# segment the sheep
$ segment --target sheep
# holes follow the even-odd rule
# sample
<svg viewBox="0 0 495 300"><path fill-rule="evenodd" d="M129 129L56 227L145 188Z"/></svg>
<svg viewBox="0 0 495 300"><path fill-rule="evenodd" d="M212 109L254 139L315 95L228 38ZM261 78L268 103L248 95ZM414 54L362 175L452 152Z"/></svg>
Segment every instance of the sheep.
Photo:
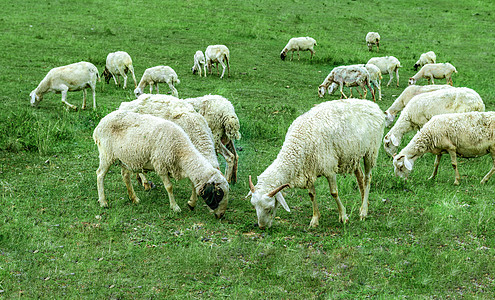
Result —
<svg viewBox="0 0 495 300"><path fill-rule="evenodd" d="M214 140L216 153L222 155L226 161L225 176L229 182L236 183L237 181L238 156L235 148L234 141L240 139L241 137L239 120L236 114L233 106L230 101L223 97L218 95L207 95L200 97L183 99L192 105L196 111L200 113L206 120L212 132Z"/></svg>
<svg viewBox="0 0 495 300"><path fill-rule="evenodd" d="M445 78L448 84L453 85L452 76L453 73L457 73L456 68L452 64L448 63L438 63L434 64L428 64L423 66L414 76L409 79L409 85L415 84L421 77L428 79L428 84L434 84L434 79L440 79Z"/></svg>
<svg viewBox="0 0 495 300"><path fill-rule="evenodd" d="M432 51L427 52L422 54L421 55L418 61L416 62L414 66L414 70L417 71L418 69L418 67L422 67L427 64L435 64L436 62L436 54Z"/></svg>
<svg viewBox="0 0 495 300"><path fill-rule="evenodd" d="M101 207L107 207L108 203L105 198L104 187L104 178L110 167L115 161L119 161L121 166L121 174L125 183L130 199L134 204L140 201L134 191L130 179L130 172L142 172L146 170L154 171L161 177L168 194L171 209L176 212L182 211L175 201L173 193L173 187L169 177L179 180L183 178L189 178L195 188L195 192L203 198L208 206L214 213L217 218L221 218L225 213L228 201L229 187L226 180L219 170L214 168L194 146L189 138L182 128L170 121L154 116L127 111L117 110L104 117L96 127L93 133L93 138L99 150L99 166L96 172L99 201Z"/></svg>
<svg viewBox="0 0 495 300"><path fill-rule="evenodd" d="M91 88L93 97L93 109L96 109L95 89L97 80L101 82L97 68L91 63L82 61L80 62L71 64L51 69L37 87L30 94L30 100L31 106L36 107L40 104L38 103L43 100L43 95L48 92L62 93L62 102L68 106L66 107L77 110L77 106L71 104L66 101L67 92L71 91L83 91L83 98L82 109L86 109L86 97L87 95L86 88Z"/></svg>
<svg viewBox="0 0 495 300"><path fill-rule="evenodd" d="M361 193L362 205L360 209L360 217L362 221L367 215L371 175L372 170L376 163L384 128L384 115L377 104L366 100L354 99L346 99L320 103L307 112L297 118L288 129L282 148L273 162L262 174L257 177L257 185L253 184L250 175L249 180L250 191L247 197L251 196L251 204L255 207L260 228L271 227L277 208L281 205L286 211L291 212L281 192L286 187L308 189L313 208L313 216L309 226L314 227L318 226L320 215L315 197L315 188L314 183L318 176L325 176L328 182L331 194L337 203L339 214L339 221L344 222L348 221L345 208L342 204L337 190L336 174L354 173ZM362 158L364 162L364 177L360 163Z"/></svg>
<svg viewBox="0 0 495 300"><path fill-rule="evenodd" d="M384 138L384 149L390 156L394 156L404 134L413 130L418 130L435 115L450 113L457 113L473 111L485 111L485 106L479 94L472 89L463 87L464 88L458 88L442 89L414 96L409 102L402 112L397 121Z"/></svg>
<svg viewBox="0 0 495 300"><path fill-rule="evenodd" d="M212 133L204 117L194 110L191 105L175 97L166 95L157 95L143 94L136 100L129 102L122 102L118 110L132 111L137 113L154 115L173 122L178 125L186 132L192 143L214 168L220 169L215 150ZM146 179L144 175L140 172L138 178L147 190L151 188L151 184ZM190 208L194 208L197 198L193 187L191 200L188 204Z"/></svg>
<svg viewBox="0 0 495 300"><path fill-rule="evenodd" d="M388 74L390 75L390 79L388 83L387 84L387 88L391 83L393 78L393 74L395 71L397 83L397 86L399 86L399 68L402 67L400 64L399 60L393 56L386 56L384 57L374 57L370 59L367 63L368 64L372 64L378 67L383 75Z"/></svg>
<svg viewBox="0 0 495 300"><path fill-rule="evenodd" d="M372 96L375 101L375 97L374 90L370 86L370 75L366 68L359 66L355 65L353 66L341 66L334 68L319 86L318 89L318 93L319 97L323 97L326 90L330 94L332 94L334 89L338 84L340 88L341 98L343 97L348 98L343 92L343 88L344 84L349 87L356 86L360 86L364 91L364 98L366 98L367 91L365 87L371 90Z"/></svg>
<svg viewBox="0 0 495 300"><path fill-rule="evenodd" d="M291 38L287 44L283 49L281 52L280 56L282 60L286 60L285 59L289 51L293 52L292 53L290 61L291 60L292 62L294 51L297 51L298 59L299 61L300 59L300 55L299 51L310 51L311 54L310 59L312 59L314 54L315 54L314 48L317 44L316 40L310 37L294 37L296 38Z"/></svg>
<svg viewBox="0 0 495 300"><path fill-rule="evenodd" d="M228 77L230 77L230 67L229 63L230 59L230 53L228 48L224 45L209 45L205 51L205 62L204 71L206 77L206 66L211 76L212 72L212 63L216 63L217 75L219 74L218 63L223 67L222 75L219 78L223 78L225 71L226 65L228 69Z"/></svg>
<svg viewBox="0 0 495 300"><path fill-rule="evenodd" d="M413 169L414 161L426 153L431 153L436 155L433 172L429 179L433 179L437 173L440 160L443 153L448 153L451 159L451 163L455 172L455 178L454 185L459 185L460 177L457 166L457 156L469 158L474 157L483 156L490 153L493 162L492 167L488 173L484 176L480 183L483 184L492 176L495 171L495 112L468 112L464 113L443 114L435 116L422 127L403 150L399 154L395 156L393 161L395 174L406 179Z"/></svg>
<svg viewBox="0 0 495 300"><path fill-rule="evenodd" d="M137 87L136 80L132 63L132 59L128 53L123 51L116 51L118 52L109 53L107 56L105 69L102 74L105 78L107 85L112 77L116 85L118 84L120 87L120 79L119 75L124 78L124 82L123 89L126 89L127 83L127 72L130 71L132 75L134 81L135 87Z"/></svg>
<svg viewBox="0 0 495 300"><path fill-rule="evenodd" d="M383 99L382 98L381 93L381 81L382 77L380 69L376 66L372 64L358 64L354 65L350 65L352 66L356 66L365 67L368 72L370 75L370 85L373 90L377 89L379 96L379 100ZM352 96L352 88L350 88L351 90L351 98ZM376 90L374 93L375 93L376 96Z"/></svg>
<svg viewBox="0 0 495 300"><path fill-rule="evenodd" d="M202 51L199 50L195 53L194 58L194 64L192 68L192 73L194 74L199 71L199 75L201 78L202 74L202 68L205 68L205 57ZM206 69L204 72L205 78L206 76Z"/></svg>
<svg viewBox="0 0 495 300"><path fill-rule="evenodd" d="M424 86L414 85L410 85L405 89L389 108L385 111L386 117L386 127L390 127L394 120L396 116L407 104L414 96L425 93L441 89L452 88L450 85L430 85Z"/></svg>
<svg viewBox="0 0 495 300"><path fill-rule="evenodd" d="M152 93L154 83L155 87L158 94L159 92L158 83L167 83L172 91L172 96L178 97L178 93L174 85L181 83L176 73L171 67L167 66L156 66L151 68L146 69L137 87L134 91L136 97L138 97L144 93L144 89L149 83L150 87L150 93Z"/></svg>
<svg viewBox="0 0 495 300"><path fill-rule="evenodd" d="M372 48L375 43L377 47L377 52L379 52L380 35L376 32L368 32L366 36L366 40L369 51L372 51Z"/></svg>

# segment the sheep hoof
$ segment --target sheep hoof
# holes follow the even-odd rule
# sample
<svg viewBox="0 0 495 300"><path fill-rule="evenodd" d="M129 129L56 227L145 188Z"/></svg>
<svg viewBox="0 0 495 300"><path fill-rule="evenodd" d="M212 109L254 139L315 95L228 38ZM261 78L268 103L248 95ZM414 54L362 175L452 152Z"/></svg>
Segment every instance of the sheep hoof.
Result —
<svg viewBox="0 0 495 300"><path fill-rule="evenodd" d="M174 206L171 205L171 209L175 212L177 213L181 212L181 209L180 208L177 204Z"/></svg>
<svg viewBox="0 0 495 300"><path fill-rule="evenodd" d="M348 223L348 219L349 220L347 216L348 215L344 215L340 217L339 216L339 221L342 223Z"/></svg>
<svg viewBox="0 0 495 300"><path fill-rule="evenodd" d="M194 211L195 207L190 205L188 202L187 205L191 211Z"/></svg>
<svg viewBox="0 0 495 300"><path fill-rule="evenodd" d="M108 202L104 201L99 201L100 205L100 207L104 208L108 208Z"/></svg>
<svg viewBox="0 0 495 300"><path fill-rule="evenodd" d="M315 218L313 217L310 223L309 227L314 228L316 228L319 224L318 218Z"/></svg>

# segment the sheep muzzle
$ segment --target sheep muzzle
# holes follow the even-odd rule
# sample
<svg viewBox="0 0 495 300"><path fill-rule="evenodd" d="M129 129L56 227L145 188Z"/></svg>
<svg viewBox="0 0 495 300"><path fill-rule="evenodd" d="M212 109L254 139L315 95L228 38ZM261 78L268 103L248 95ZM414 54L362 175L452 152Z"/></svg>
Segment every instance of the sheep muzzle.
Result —
<svg viewBox="0 0 495 300"><path fill-rule="evenodd" d="M202 187L199 193L199 194L204 200L207 205L213 210L217 209L221 201L223 200L224 196L224 191L213 183L208 183Z"/></svg>

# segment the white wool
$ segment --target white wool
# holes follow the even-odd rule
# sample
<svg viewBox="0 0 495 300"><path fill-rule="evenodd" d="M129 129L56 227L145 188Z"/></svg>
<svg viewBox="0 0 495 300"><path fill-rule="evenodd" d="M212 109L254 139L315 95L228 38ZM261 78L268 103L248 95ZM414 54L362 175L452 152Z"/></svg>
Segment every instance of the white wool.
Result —
<svg viewBox="0 0 495 300"><path fill-rule="evenodd" d="M373 100L375 100L375 96L374 91L370 86L370 74L364 66L358 65L352 65L348 66L340 66L333 69L318 88L318 93L319 97L323 97L326 91L330 94L332 94L336 86L338 86L342 97L348 98L343 92L343 85L350 87L359 86L364 92L364 98L366 98L367 91L366 88L368 88L372 93Z"/></svg>
<svg viewBox="0 0 495 300"><path fill-rule="evenodd" d="M384 115L376 103L365 100L351 99L324 102L317 105L307 112L297 118L288 129L282 148L276 158L268 168L258 177L256 186L250 186L252 198L251 203L256 208L259 227L270 227L274 218L277 207L281 204L286 210L290 211L280 191L284 187L308 189L313 203L313 217L309 226L317 226L320 215L315 198L315 190L314 183L319 176L327 177L330 188L330 192L338 204L339 214L339 220L345 223L348 219L345 208L338 197L336 181L336 174L352 173L356 175L362 198L360 213L362 219L366 217L368 209L368 199L372 169L375 165L383 134L384 124ZM364 160L364 175L359 165Z"/></svg>
<svg viewBox="0 0 495 300"><path fill-rule="evenodd" d="M200 78L202 75L202 69L206 68L205 67L205 57L202 51L199 50L195 52L194 59L194 64L192 68L192 71L194 75L196 72L200 72L199 73ZM206 78L206 70L204 73L204 74Z"/></svg>
<svg viewBox="0 0 495 300"><path fill-rule="evenodd" d="M311 60L314 54L315 54L314 47L317 43L316 40L310 37L294 37L296 38L291 38L287 44L283 49L281 52L281 59L284 60L287 55L289 51L292 52L291 59L292 61L294 52L297 51L298 59L299 60L300 59L300 55L299 51L310 51L311 55L310 58Z"/></svg>
<svg viewBox="0 0 495 300"><path fill-rule="evenodd" d="M205 51L205 62L204 71L206 77L206 69L207 67L211 76L212 72L212 64L215 62L218 76L219 71L218 66L219 62L223 69L222 74L219 78L223 78L225 71L226 66L228 70L228 77L230 77L230 63L229 65L230 57L230 53L228 48L224 45L209 45Z"/></svg>
<svg viewBox="0 0 495 300"><path fill-rule="evenodd" d="M411 85L416 84L417 81L422 78L426 78L429 84L434 84L434 79L441 79L445 78L448 84L453 85L452 76L453 73L457 73L456 68L452 64L448 63L437 63L433 64L427 64L422 67L414 76L409 79L409 84Z"/></svg>
<svg viewBox="0 0 495 300"><path fill-rule="evenodd" d="M167 83L172 91L172 96L178 97L178 93L174 85L181 83L175 71L171 67L167 66L156 66L151 68L146 69L137 87L134 91L136 97L138 97L144 93L144 88L148 85L150 85L150 95L153 90L153 85L155 85L156 92L159 93L158 83Z"/></svg>
<svg viewBox="0 0 495 300"><path fill-rule="evenodd" d="M385 151L391 156L395 154L400 144L403 135L414 130L418 130L435 115L450 113L456 113L474 111L485 111L485 106L479 94L470 88L458 88L442 89L414 96L405 107L397 121L383 139Z"/></svg>
<svg viewBox="0 0 495 300"><path fill-rule="evenodd" d="M368 64L372 64L378 67L383 75L388 74L390 75L390 79L386 86L388 86L391 84L393 77L394 72L396 74L397 86L399 86L399 74L398 72L401 65L398 59L392 56L386 56L384 57L374 57L370 59L367 63Z"/></svg>
<svg viewBox="0 0 495 300"><path fill-rule="evenodd" d="M106 60L106 65L103 74L108 84L110 77L114 79L115 84L120 86L120 76L124 77L124 82L123 89L127 88L127 72L130 71L134 82L135 87L137 87L137 84L135 76L131 57L127 52L121 51L116 51L118 52L108 53Z"/></svg>
<svg viewBox="0 0 495 300"><path fill-rule="evenodd" d="M37 106L42 99L44 94L49 92L60 93L62 94L62 102L72 109L77 109L77 107L71 104L66 101L67 92L72 91L83 91L83 100L82 109L86 109L86 88L91 88L93 97L93 109L96 109L95 89L97 80L100 81L98 70L92 63L82 61L77 63L51 69L37 87L30 94L30 101L32 106Z"/></svg>
<svg viewBox="0 0 495 300"><path fill-rule="evenodd" d="M379 33L375 32L368 32L366 36L366 40L369 51L372 51L373 44L377 46L377 51L379 51L380 36Z"/></svg>

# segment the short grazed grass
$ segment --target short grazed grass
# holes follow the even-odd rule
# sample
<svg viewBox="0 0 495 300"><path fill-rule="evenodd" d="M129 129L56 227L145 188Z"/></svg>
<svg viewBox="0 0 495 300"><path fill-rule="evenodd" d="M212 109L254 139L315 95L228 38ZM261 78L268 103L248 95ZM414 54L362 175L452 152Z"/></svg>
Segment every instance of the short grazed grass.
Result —
<svg viewBox="0 0 495 300"><path fill-rule="evenodd" d="M461 186L453 186L454 175L448 157L443 158L436 180L428 181L434 159L430 154L418 160L407 183L394 176L391 160L382 150L373 173L369 216L365 222L359 222L359 192L353 176L338 176L339 193L349 213L350 223L339 224L337 210L324 178L317 181L317 197L322 215L318 229L308 228L312 213L307 191L294 189L284 191L292 213L279 210L274 227L261 231L255 225L257 217L247 198L249 174L255 178L275 159L291 121L318 103L338 99L337 94L320 99L316 90L333 66L366 62L372 56L392 55L401 60L400 87L382 85L383 99L378 105L385 110L405 88L419 54L433 49L439 62L451 62L460 72L453 77L455 85L473 88L483 97L487 110L495 109L493 79L495 24L495 4L488 1L295 1L84 1L19 1L1 2L0 97L0 298L169 298L234 297L239 299L280 298L286 299L413 298L495 298L495 256L493 179L482 186L479 182L492 165L490 156L460 160ZM90 61L102 71L108 52L124 50L132 56L138 80L148 66L170 65L182 81L177 87L181 98L213 94L224 95L233 103L241 123L242 139L236 142L239 155L239 182L231 187L229 206L225 218L218 222L201 204L191 213L185 204L191 190L186 179L174 184L174 193L183 211L177 214L170 211L166 192L157 175L148 174L157 187L148 192L136 187L141 204L130 204L117 164L106 177L105 185L110 207L102 210L97 203L95 172L99 155L91 134L101 118L118 107L122 101L134 100L132 82L126 91L111 84L97 83L97 110L67 111L60 101L60 95L46 94L38 109L29 107L28 95L51 68L83 60ZM231 52L231 77L220 80L216 74L203 79L191 74L194 53L210 44L226 44ZM279 54L291 36L313 36L318 43L313 61L303 51L300 61L280 61ZM364 39L368 31L378 31L382 37L380 53L368 52ZM69 93L68 102L81 106L82 92ZM169 93L167 85L161 85L161 92ZM414 133L406 135L402 148Z"/></svg>

